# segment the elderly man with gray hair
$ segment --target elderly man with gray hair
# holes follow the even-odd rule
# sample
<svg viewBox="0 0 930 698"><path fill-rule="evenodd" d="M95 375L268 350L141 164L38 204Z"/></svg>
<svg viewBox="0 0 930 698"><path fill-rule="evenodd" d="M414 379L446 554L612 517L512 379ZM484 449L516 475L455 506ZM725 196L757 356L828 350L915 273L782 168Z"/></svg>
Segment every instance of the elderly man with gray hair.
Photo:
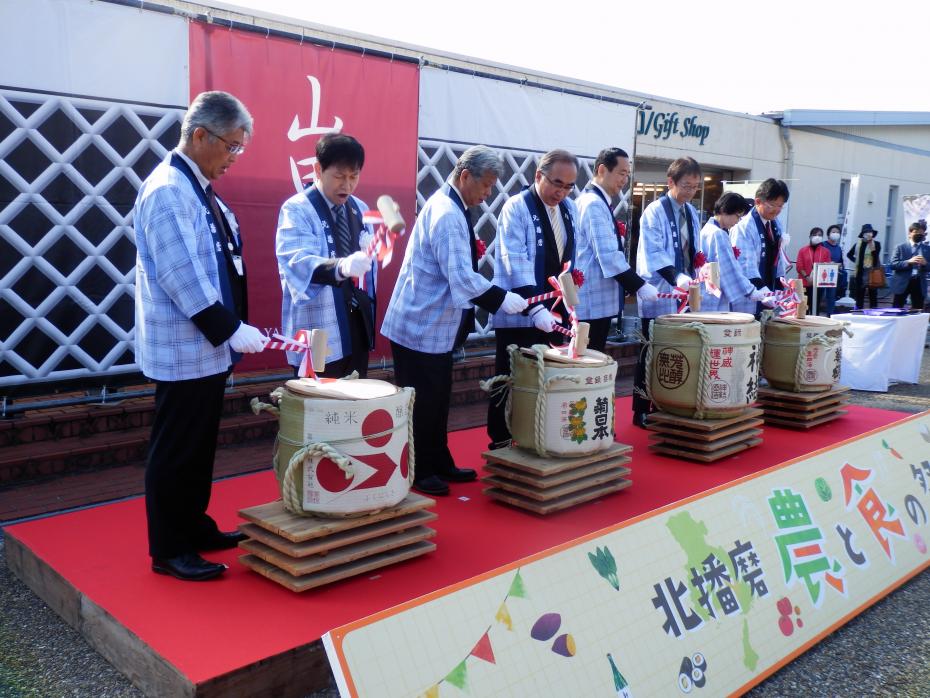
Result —
<svg viewBox="0 0 930 698"><path fill-rule="evenodd" d="M533 183L505 203L499 216L494 282L504 288L527 298L552 290L547 280L561 272L566 263L575 266L575 235L577 216L575 204L568 196L574 189L579 166L575 156L563 149L553 149L540 158ZM510 374L509 346L529 347L538 344L562 344L564 336L552 332L557 320L550 311L554 300L534 304L525 314L514 315L498 312L493 318L496 342L495 375ZM510 445L511 437L505 414L506 396L493 393L488 406L487 428L491 449L502 448Z"/></svg>
<svg viewBox="0 0 930 698"><path fill-rule="evenodd" d="M206 512L211 493L213 462L227 376L242 353L262 351L265 342L260 330L247 324L247 288L237 219L214 192L211 184L225 174L241 155L252 132L252 117L239 100L225 92L204 92L195 98L183 119L180 142L142 183L133 211L136 248L136 359L144 375L155 383L155 410L145 476L149 548L153 571L193 582L220 576L227 566L202 559L199 552L234 548L243 535L223 532Z"/></svg>
<svg viewBox="0 0 930 698"><path fill-rule="evenodd" d="M486 199L504 170L500 157L487 146L472 146L459 158L449 179L427 202L420 212L409 238L404 258L383 323L381 331L391 341L396 385L413 387L416 391L416 405L413 416L416 463L414 489L429 495L449 494L448 482L466 482L476 479L475 470L457 468L447 445L447 428L452 382L452 351L463 344L474 325L474 305L493 313L499 310L512 314L522 312L527 306L526 299L493 284L478 273L478 253L475 235L468 209Z"/></svg>

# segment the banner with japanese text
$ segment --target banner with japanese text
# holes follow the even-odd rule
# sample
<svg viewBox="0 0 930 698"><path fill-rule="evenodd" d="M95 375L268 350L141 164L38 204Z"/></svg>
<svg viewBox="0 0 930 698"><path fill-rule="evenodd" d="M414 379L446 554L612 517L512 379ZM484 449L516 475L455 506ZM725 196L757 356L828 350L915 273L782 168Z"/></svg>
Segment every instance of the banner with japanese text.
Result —
<svg viewBox="0 0 930 698"><path fill-rule="evenodd" d="M930 412L924 413L690 498L337 629L323 637L342 695L375 696L617 695L622 696L723 695L747 690L928 565L927 540L930 535Z"/></svg>
<svg viewBox="0 0 930 698"><path fill-rule="evenodd" d="M281 326L281 290L275 255L275 236L279 210L285 200L311 183L316 143L323 134L336 131L356 137L366 150L366 157L356 194L373 210L380 194L393 196L410 228L414 219L417 169L418 65L412 63L235 30L194 21L190 25L190 96L205 90L226 90L241 99L254 117L254 138L231 170L216 186L239 218L244 240L244 254L249 274L250 323L262 328ZM378 276L378 329L403 255L403 246L393 256L392 264ZM255 369L269 362L284 363L281 352L265 352L245 359L242 367ZM379 337L376 354L389 354L389 345Z"/></svg>

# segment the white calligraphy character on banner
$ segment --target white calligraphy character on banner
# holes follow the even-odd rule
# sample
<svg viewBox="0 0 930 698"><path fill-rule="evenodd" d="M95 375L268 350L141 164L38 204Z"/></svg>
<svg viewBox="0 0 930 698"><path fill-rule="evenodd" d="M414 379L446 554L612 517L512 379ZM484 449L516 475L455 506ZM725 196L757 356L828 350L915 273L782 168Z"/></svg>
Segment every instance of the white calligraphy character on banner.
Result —
<svg viewBox="0 0 930 698"><path fill-rule="evenodd" d="M311 75L306 75L311 87L311 110L309 127L300 128L300 115L296 114L286 134L291 143L308 136L317 136L329 133L340 133L344 122L338 116L334 117L334 124L330 127L318 125L319 113L321 98L321 87L318 79ZM314 175L313 166L316 162L316 156L297 161L291 156L290 165L293 182L297 192L304 191L303 180L313 181ZM308 173L301 177L297 166L310 168Z"/></svg>

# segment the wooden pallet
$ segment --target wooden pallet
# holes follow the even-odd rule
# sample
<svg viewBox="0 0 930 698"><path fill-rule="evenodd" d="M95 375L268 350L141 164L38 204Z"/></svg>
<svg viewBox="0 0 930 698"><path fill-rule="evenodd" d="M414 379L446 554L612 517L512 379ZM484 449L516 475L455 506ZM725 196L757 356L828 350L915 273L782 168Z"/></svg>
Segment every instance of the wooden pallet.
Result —
<svg viewBox="0 0 930 698"><path fill-rule="evenodd" d="M247 553L239 558L242 564L293 591L304 591L433 551L437 546L428 540L435 535L435 530L424 525L438 517L425 509L435 504L434 500L411 492L400 504L366 516L341 519L298 516L287 511L281 501L243 509L239 513L248 523L240 524L239 529L249 537L239 547Z"/></svg>
<svg viewBox="0 0 930 698"><path fill-rule="evenodd" d="M649 449L657 453L705 463L713 462L761 444L761 430L763 410L752 408L737 416L724 419L700 420L659 412L651 413L647 419L647 429L651 430Z"/></svg>
<svg viewBox="0 0 930 698"><path fill-rule="evenodd" d="M483 456L486 461L485 471L491 474L482 480L491 486L483 490L486 495L495 500L539 514L547 514L580 504L629 487L632 483L627 477L632 470L626 466L630 461L631 446L615 443L608 449L597 453L571 458L542 458L532 452L513 447L485 452Z"/></svg>
<svg viewBox="0 0 930 698"><path fill-rule="evenodd" d="M764 412L764 419L766 423L797 429L807 429L830 422L846 414L845 406L848 400L850 387L834 385L831 389L818 392L794 392L781 390L770 387L760 387L758 392L760 404Z"/></svg>

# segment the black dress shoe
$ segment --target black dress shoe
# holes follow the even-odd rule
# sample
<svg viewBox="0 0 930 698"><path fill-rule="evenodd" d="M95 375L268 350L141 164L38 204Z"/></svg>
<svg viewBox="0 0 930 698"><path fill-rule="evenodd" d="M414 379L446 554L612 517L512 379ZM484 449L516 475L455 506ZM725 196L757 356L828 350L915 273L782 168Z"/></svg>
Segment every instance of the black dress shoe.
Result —
<svg viewBox="0 0 930 698"><path fill-rule="evenodd" d="M438 473L439 478L447 482L470 482L476 480L477 474L475 470L454 467L450 470L445 470Z"/></svg>
<svg viewBox="0 0 930 698"><path fill-rule="evenodd" d="M217 531L201 541L197 547L198 551L215 551L236 548L239 542L247 539L246 535L238 531L225 532Z"/></svg>
<svg viewBox="0 0 930 698"><path fill-rule="evenodd" d="M632 424L637 427L644 429L648 428L647 427L647 420L648 414L644 412L634 412L633 415Z"/></svg>
<svg viewBox="0 0 930 698"><path fill-rule="evenodd" d="M448 495L450 491L449 486L441 479L435 475L431 475L421 479L415 479L412 488L417 491L427 495L440 496Z"/></svg>
<svg viewBox="0 0 930 698"><path fill-rule="evenodd" d="M227 565L209 562L195 553L185 553L176 557L170 558L152 558L152 570L157 573L168 575L187 581L203 581L217 577L227 569Z"/></svg>

